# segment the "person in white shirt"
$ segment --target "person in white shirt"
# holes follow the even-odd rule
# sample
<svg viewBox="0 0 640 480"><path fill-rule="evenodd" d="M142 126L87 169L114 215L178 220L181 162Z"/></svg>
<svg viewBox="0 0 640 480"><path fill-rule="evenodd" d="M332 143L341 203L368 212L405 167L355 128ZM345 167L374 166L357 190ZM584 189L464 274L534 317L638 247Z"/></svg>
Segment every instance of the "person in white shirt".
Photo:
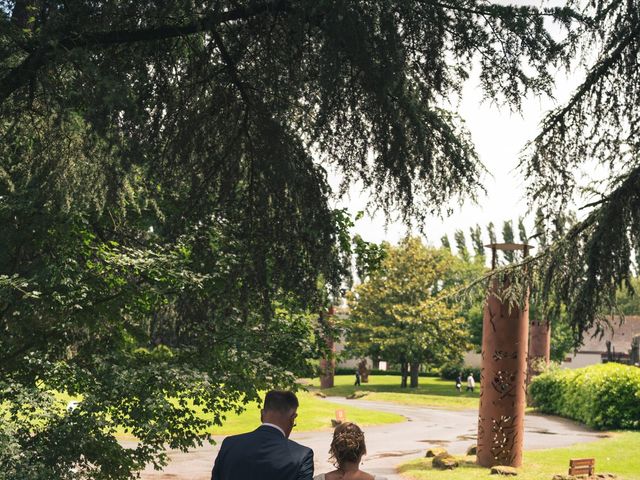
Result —
<svg viewBox="0 0 640 480"><path fill-rule="evenodd" d="M467 379L467 386L466 391L470 391L473 392L474 390L475 385L475 381L472 373L469 373L469 375Z"/></svg>

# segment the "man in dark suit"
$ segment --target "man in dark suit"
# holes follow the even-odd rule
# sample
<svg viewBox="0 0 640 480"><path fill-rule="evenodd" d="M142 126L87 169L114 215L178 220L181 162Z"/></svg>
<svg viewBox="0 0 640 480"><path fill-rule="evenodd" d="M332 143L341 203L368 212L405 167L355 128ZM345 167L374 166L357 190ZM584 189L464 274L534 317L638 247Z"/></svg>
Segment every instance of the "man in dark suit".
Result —
<svg viewBox="0 0 640 480"><path fill-rule="evenodd" d="M261 417L262 425L253 432L227 437L223 441L212 471L212 480L313 480L313 450L288 439L297 417L298 400L294 393L285 391L271 391L266 394Z"/></svg>

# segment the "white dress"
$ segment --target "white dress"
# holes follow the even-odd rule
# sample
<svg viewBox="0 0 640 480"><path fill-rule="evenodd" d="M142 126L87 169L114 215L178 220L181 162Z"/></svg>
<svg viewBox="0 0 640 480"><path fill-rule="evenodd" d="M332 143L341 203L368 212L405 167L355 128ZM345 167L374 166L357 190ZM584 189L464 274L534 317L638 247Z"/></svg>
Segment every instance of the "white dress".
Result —
<svg viewBox="0 0 640 480"><path fill-rule="evenodd" d="M324 474L320 474L313 477L313 480L325 480L325 474L323 473ZM387 478L385 477L374 476L374 480L387 480Z"/></svg>

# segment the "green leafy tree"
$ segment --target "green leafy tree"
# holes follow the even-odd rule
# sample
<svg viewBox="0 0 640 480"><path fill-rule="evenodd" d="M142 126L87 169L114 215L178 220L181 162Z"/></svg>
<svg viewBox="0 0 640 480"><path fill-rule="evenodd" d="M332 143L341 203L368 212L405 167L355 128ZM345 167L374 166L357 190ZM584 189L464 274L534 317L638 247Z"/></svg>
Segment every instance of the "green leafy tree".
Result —
<svg viewBox="0 0 640 480"><path fill-rule="evenodd" d="M505 220L503 224L502 233L503 241L506 243L514 243L515 239L513 229L513 225L511 220ZM515 259L515 252L511 250L506 250L502 252L502 253L507 263L512 263Z"/></svg>
<svg viewBox="0 0 640 480"><path fill-rule="evenodd" d="M565 313L564 315L552 322L551 327L550 356L551 361L558 363L564 362L564 360L571 351L575 349L575 342L572 327Z"/></svg>
<svg viewBox="0 0 640 480"><path fill-rule="evenodd" d="M543 250L548 244L547 234L546 219L543 211L540 207L536 210L534 230L535 228L535 238L538 244L540 250Z"/></svg>
<svg viewBox="0 0 640 480"><path fill-rule="evenodd" d="M460 230L456 230L454 233L454 238L456 245L457 255L465 261L469 261L470 257L469 251L467 245L465 236L464 231Z"/></svg>
<svg viewBox="0 0 640 480"><path fill-rule="evenodd" d="M630 279L630 288L620 288L616 295L616 307L615 312L625 315L640 315L640 297L637 292L640 292L640 277L634 277Z"/></svg>
<svg viewBox="0 0 640 480"><path fill-rule="evenodd" d="M407 378L410 369L412 387L417 387L419 367L424 363L439 364L458 358L467 346L464 319L443 298L457 280L454 273L458 260L445 250L424 246L419 238L407 238L395 247L390 247L380 270L371 276L368 281L357 287L350 299L351 314L344 325L347 350L360 355L374 355L400 364L403 373L402 386L406 386Z"/></svg>
<svg viewBox="0 0 640 480"><path fill-rule="evenodd" d="M523 217L519 217L518 222L518 231L519 241L524 244L527 244L529 240L529 237L526 230Z"/></svg>
<svg viewBox="0 0 640 480"><path fill-rule="evenodd" d="M466 326L469 337L469 341L477 353L481 352L482 346L483 316L484 314L483 307L485 299L478 295L474 302L471 302L469 307L463 312L466 322Z"/></svg>
<svg viewBox="0 0 640 480"><path fill-rule="evenodd" d="M465 328L467 332L469 343L478 351L481 347L482 339L483 307L486 297L486 291L482 288L475 288L467 291L462 295L455 295L455 303L451 304L465 320ZM470 233L474 250L474 258L459 258L451 274L452 281L447 284L461 291L463 285L470 285L486 274L488 269L485 265L484 244L482 240L482 231L480 227L470 228Z"/></svg>
<svg viewBox="0 0 640 480"><path fill-rule="evenodd" d="M497 238L495 232L495 228L493 222L490 222L487 226L486 228L490 243L495 243L497 242Z"/></svg>
<svg viewBox="0 0 640 480"><path fill-rule="evenodd" d="M478 224L474 227L470 228L470 236L474 251L474 259L478 262L484 264L485 260L485 250L484 243L482 239L482 228Z"/></svg>
<svg viewBox="0 0 640 480"><path fill-rule="evenodd" d="M451 246L449 238L447 234L446 234L441 237L441 244L442 248L447 249L445 250L451 251Z"/></svg>
<svg viewBox="0 0 640 480"><path fill-rule="evenodd" d="M360 235L355 235L353 238L353 251L355 259L356 272L359 278L363 281L372 273L380 269L389 245L385 242L377 244L363 240Z"/></svg>

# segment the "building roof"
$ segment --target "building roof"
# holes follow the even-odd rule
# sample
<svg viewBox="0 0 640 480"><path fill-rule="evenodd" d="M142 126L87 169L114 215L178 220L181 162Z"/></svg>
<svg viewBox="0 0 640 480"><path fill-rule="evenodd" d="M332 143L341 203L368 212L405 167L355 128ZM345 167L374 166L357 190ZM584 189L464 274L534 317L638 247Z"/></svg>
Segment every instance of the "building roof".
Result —
<svg viewBox="0 0 640 480"><path fill-rule="evenodd" d="M620 318L615 316L613 320L610 320L611 328L605 328L604 336L596 335L594 338L595 328L590 329L583 335L584 345L578 349L580 353L607 353L606 342L611 340L611 345L612 351L619 353L628 353L631 348L631 343L634 336L640 335L640 316L625 316L622 324L620 324Z"/></svg>

